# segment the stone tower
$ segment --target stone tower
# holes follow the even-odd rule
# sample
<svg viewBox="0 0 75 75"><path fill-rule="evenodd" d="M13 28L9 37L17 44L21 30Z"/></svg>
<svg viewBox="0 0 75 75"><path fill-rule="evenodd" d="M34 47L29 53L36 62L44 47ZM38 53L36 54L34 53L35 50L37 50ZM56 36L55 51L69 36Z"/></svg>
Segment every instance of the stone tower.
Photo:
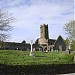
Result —
<svg viewBox="0 0 75 75"><path fill-rule="evenodd" d="M48 24L46 25L44 24L40 26L40 38L38 40L38 44L45 45L49 44L48 43L49 36L48 31Z"/></svg>
<svg viewBox="0 0 75 75"><path fill-rule="evenodd" d="M47 25L44 24L40 26L40 38L50 39L49 38L48 27L48 23Z"/></svg>

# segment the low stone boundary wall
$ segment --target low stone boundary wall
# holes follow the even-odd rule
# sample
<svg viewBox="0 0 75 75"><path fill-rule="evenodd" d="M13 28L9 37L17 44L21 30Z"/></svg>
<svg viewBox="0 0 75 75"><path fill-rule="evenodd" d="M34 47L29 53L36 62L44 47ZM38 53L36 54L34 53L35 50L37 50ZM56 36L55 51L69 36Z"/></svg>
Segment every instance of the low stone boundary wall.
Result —
<svg viewBox="0 0 75 75"><path fill-rule="evenodd" d="M19 65L15 66L5 65L0 65L0 75L50 75L53 74L51 75L55 74L53 75L58 74L62 74L66 73L64 74L69 73L75 73L75 64L52 64L48 65Z"/></svg>

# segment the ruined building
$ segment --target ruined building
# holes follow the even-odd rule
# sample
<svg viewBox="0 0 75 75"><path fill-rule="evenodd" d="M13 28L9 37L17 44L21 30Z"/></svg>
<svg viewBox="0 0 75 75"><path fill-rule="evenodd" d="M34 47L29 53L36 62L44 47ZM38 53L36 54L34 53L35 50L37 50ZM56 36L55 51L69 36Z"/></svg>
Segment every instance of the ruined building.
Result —
<svg viewBox="0 0 75 75"><path fill-rule="evenodd" d="M39 37L33 45L33 48L35 48L35 50L50 51L57 50L61 51L59 50L63 51L61 50L66 50L66 45L62 37L60 36L56 39L58 40L52 39L49 38L48 25L43 24L43 25L40 26L40 39ZM26 41L23 41L22 43L8 42L3 42L4 45L0 46L1 49L5 49L14 50L18 50L16 49L21 50L30 50L30 46L31 48L30 44L26 43Z"/></svg>
<svg viewBox="0 0 75 75"><path fill-rule="evenodd" d="M36 44L40 46L38 47L44 51L49 51L58 50L61 51L59 50L63 51L61 50L66 50L66 45L62 37L60 36L56 39L58 40L53 39L49 39L48 25L49 24L46 25L44 24L40 26L40 38L37 39L35 43Z"/></svg>

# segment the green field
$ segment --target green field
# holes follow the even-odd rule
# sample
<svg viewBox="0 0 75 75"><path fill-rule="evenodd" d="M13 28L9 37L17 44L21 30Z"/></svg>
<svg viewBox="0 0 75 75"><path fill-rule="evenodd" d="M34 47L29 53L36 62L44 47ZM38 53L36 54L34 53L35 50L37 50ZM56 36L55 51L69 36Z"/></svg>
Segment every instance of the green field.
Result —
<svg viewBox="0 0 75 75"><path fill-rule="evenodd" d="M46 64L74 64L75 62L73 62L73 60L74 54L66 54L63 52L50 52L46 53L37 51L34 52L35 56L29 56L30 51L29 53L29 51L24 51L10 50L0 50L0 64L13 65L33 65Z"/></svg>

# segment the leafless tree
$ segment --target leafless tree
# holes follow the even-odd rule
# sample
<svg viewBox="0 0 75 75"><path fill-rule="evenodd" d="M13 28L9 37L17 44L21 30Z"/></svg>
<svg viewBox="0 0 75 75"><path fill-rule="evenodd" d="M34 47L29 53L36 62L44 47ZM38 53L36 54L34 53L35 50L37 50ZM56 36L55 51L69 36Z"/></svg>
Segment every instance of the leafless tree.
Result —
<svg viewBox="0 0 75 75"><path fill-rule="evenodd" d="M7 11L5 11L2 9L0 9L0 41L5 41L9 36L9 31L12 30L12 26L9 24L13 21L13 17L11 17L11 13L10 15Z"/></svg>

